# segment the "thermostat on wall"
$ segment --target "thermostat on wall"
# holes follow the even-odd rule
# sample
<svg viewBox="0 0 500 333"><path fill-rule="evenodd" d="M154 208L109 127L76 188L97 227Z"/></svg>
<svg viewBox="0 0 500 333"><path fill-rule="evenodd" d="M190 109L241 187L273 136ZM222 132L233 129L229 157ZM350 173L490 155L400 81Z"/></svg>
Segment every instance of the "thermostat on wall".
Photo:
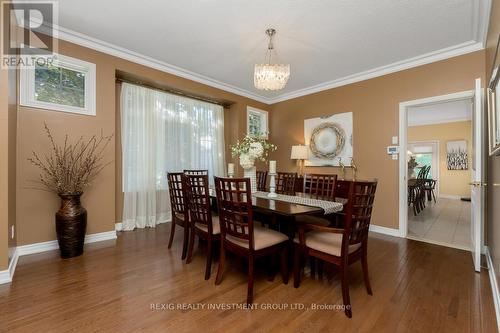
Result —
<svg viewBox="0 0 500 333"><path fill-rule="evenodd" d="M399 146L388 146L387 149L387 154L392 155L398 154L399 152Z"/></svg>

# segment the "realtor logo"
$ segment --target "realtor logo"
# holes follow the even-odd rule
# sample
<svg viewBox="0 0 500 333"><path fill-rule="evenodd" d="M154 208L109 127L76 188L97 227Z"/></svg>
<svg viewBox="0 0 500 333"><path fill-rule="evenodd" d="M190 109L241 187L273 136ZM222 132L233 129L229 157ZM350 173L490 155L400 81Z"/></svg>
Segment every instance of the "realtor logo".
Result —
<svg viewBox="0 0 500 333"><path fill-rule="evenodd" d="M10 68L20 66L33 66L38 63L48 64L52 62L55 52L57 52L57 29L58 5L57 1L33 1L21 2L7 1L2 3L1 10L1 52L2 60L1 64L2 68Z"/></svg>

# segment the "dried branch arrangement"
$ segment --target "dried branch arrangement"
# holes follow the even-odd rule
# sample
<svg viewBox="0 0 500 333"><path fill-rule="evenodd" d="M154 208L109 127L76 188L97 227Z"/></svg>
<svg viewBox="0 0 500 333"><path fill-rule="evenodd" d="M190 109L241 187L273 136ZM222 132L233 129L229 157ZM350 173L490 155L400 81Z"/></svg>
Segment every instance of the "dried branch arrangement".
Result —
<svg viewBox="0 0 500 333"><path fill-rule="evenodd" d="M114 135L106 136L93 136L86 141L82 135L74 144L68 143L68 135L65 135L64 144L62 145L56 143L48 126L44 122L44 128L51 145L52 150L41 157L35 152L32 152L32 157L27 159L41 170L40 179L41 183L51 191L60 194L82 194L85 188L89 186L93 180L105 166L111 162L104 163L104 152Z"/></svg>

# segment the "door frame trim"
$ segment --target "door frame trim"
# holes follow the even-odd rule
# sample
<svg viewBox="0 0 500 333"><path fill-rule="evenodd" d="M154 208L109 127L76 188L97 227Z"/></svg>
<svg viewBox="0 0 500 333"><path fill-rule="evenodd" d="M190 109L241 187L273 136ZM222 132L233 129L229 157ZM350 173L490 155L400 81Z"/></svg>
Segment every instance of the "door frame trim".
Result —
<svg viewBox="0 0 500 333"><path fill-rule="evenodd" d="M407 194L407 163L406 159L407 145L408 119L408 108L413 107L446 102L449 102L474 98L475 90L468 90L459 92L419 99L407 101L399 103L399 139L400 143L399 150L400 154L399 163L399 230L400 236L406 238L408 234L408 217Z"/></svg>

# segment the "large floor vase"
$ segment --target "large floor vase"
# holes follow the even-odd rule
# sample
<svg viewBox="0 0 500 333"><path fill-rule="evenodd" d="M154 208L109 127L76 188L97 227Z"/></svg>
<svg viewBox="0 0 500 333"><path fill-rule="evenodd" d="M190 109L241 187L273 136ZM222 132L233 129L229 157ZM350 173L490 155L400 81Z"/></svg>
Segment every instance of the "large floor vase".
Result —
<svg viewBox="0 0 500 333"><path fill-rule="evenodd" d="M87 211L81 204L80 200L81 194L60 194L61 202L60 210L56 214L56 230L60 251L61 258L65 259L80 256L83 252L87 221Z"/></svg>
<svg viewBox="0 0 500 333"><path fill-rule="evenodd" d="M250 178L251 188L251 192L254 193L257 191L257 185L256 172L256 168L255 166L251 168L244 169L244 177L246 178Z"/></svg>

